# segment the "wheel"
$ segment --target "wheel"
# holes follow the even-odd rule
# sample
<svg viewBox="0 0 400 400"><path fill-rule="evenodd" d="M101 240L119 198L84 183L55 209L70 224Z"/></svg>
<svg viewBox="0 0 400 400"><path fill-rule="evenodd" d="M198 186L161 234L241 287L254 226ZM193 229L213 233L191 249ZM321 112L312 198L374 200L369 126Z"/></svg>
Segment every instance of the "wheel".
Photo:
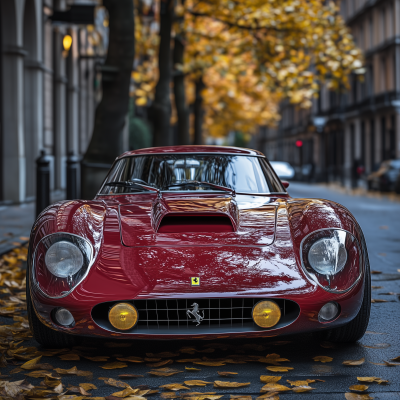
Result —
<svg viewBox="0 0 400 400"><path fill-rule="evenodd" d="M351 321L345 325L337 328L316 332L315 335L316 339L339 343L348 343L355 342L361 339L365 333L369 322L371 303L371 284L369 263L367 258L363 302L357 316Z"/></svg>
<svg viewBox="0 0 400 400"><path fill-rule="evenodd" d="M27 310L28 315L29 323L31 329L34 337L38 343L47 348L56 348L71 347L79 344L79 337L72 335L67 334L53 330L49 328L42 323L37 316L33 307L32 301L30 297L29 280L29 264L27 269L26 286ZM29 261L29 254L28 259Z"/></svg>

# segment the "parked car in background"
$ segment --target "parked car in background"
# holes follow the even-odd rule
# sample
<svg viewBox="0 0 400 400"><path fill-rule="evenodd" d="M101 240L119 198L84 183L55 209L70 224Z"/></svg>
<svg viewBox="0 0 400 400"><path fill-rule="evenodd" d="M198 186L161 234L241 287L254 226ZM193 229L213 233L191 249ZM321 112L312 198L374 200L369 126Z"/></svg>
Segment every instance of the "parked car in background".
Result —
<svg viewBox="0 0 400 400"><path fill-rule="evenodd" d="M280 179L284 180L288 180L293 179L295 175L295 171L293 167L287 162L277 161L271 161L270 163L273 168Z"/></svg>
<svg viewBox="0 0 400 400"><path fill-rule="evenodd" d="M400 159L395 159L393 160L386 160L381 163L379 169L371 173L367 178L368 185L368 189L372 190L387 191L391 191L395 190L396 182L400 174Z"/></svg>

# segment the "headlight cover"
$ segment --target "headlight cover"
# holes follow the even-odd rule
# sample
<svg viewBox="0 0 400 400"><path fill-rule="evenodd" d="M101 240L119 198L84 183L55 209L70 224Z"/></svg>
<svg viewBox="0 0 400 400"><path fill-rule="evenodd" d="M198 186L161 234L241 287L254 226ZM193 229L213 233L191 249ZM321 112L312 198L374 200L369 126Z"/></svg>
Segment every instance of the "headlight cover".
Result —
<svg viewBox="0 0 400 400"><path fill-rule="evenodd" d="M83 256L81 250L77 246L70 242L63 240L64 241L57 242L50 246L46 253L45 258L45 263L49 271L54 275L60 278L66 278L71 277L77 273L82 267L84 262Z"/></svg>
<svg viewBox="0 0 400 400"><path fill-rule="evenodd" d="M305 272L310 279L329 292L338 293L343 293L348 291L357 283L361 276L363 262L362 253L358 241L351 233L341 229L329 228L315 231L306 236L301 243L300 250L302 265Z"/></svg>
<svg viewBox="0 0 400 400"><path fill-rule="evenodd" d="M66 296L71 293L74 289L86 276L93 262L93 249L90 242L82 237L73 234L60 232L46 236L38 243L33 257L32 272L32 284L36 286L46 297L55 298L61 298Z"/></svg>

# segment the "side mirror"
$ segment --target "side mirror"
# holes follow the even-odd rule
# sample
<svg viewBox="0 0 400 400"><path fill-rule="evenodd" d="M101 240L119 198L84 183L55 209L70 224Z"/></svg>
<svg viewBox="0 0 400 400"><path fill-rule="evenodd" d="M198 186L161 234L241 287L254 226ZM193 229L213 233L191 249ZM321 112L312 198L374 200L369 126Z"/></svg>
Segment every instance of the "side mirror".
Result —
<svg viewBox="0 0 400 400"><path fill-rule="evenodd" d="M288 181L281 181L283 186L285 187L283 188L288 188L290 184Z"/></svg>

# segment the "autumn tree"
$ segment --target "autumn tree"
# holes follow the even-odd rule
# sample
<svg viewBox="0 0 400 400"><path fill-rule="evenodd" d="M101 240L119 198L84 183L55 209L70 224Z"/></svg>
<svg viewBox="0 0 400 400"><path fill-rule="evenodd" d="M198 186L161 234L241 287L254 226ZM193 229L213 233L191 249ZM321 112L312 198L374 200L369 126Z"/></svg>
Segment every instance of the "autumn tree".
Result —
<svg viewBox="0 0 400 400"><path fill-rule="evenodd" d="M188 43L186 50L184 70L197 81L201 70L205 88L203 92L205 115L205 130L211 134L220 136L232 130L241 129L252 132L258 125L272 124L279 118L277 103L286 97L293 103L303 107L310 107L312 98L317 95L321 84L326 84L330 88L348 87L348 76L353 72L362 72L361 52L356 47L350 33L333 2L327 4L318 0L250 0L239 2L234 2L223 0L187 0L185 12Z"/></svg>
<svg viewBox="0 0 400 400"><path fill-rule="evenodd" d="M254 131L258 126L275 124L279 119L279 102L284 98L301 107L310 107L312 98L316 96L322 84L332 89L348 86L348 74L362 71L361 53L357 48L334 3L326 3L320 0L246 0L239 2L224 0L187 0L183 3L177 0L175 14L183 16L173 24L174 50L174 90L179 132L185 132L187 121L178 115L184 115L186 99L192 104L194 143L201 143L203 130L214 136L225 136L230 130ZM161 62L160 57L157 63L149 62L154 67L153 78L158 80L157 88L163 83L163 98L166 105L172 93L167 87L165 77L170 75L170 63ZM142 90L145 73L138 73L139 102L147 102L154 94ZM160 55L171 44L170 39L164 48L159 50ZM185 81L186 97L182 95L182 86ZM156 104L161 104L158 96ZM167 123L164 117L163 126ZM180 134L180 142L184 135Z"/></svg>
<svg viewBox="0 0 400 400"><path fill-rule="evenodd" d="M115 157L126 150L123 141L123 132L129 105L129 89L135 49L134 36L134 10L132 0L103 0L103 5L107 8L109 15L109 46L105 63L102 67L102 98L96 110L93 133L89 145L82 162L81 184L82 190L82 198L89 199L94 197Z"/></svg>

